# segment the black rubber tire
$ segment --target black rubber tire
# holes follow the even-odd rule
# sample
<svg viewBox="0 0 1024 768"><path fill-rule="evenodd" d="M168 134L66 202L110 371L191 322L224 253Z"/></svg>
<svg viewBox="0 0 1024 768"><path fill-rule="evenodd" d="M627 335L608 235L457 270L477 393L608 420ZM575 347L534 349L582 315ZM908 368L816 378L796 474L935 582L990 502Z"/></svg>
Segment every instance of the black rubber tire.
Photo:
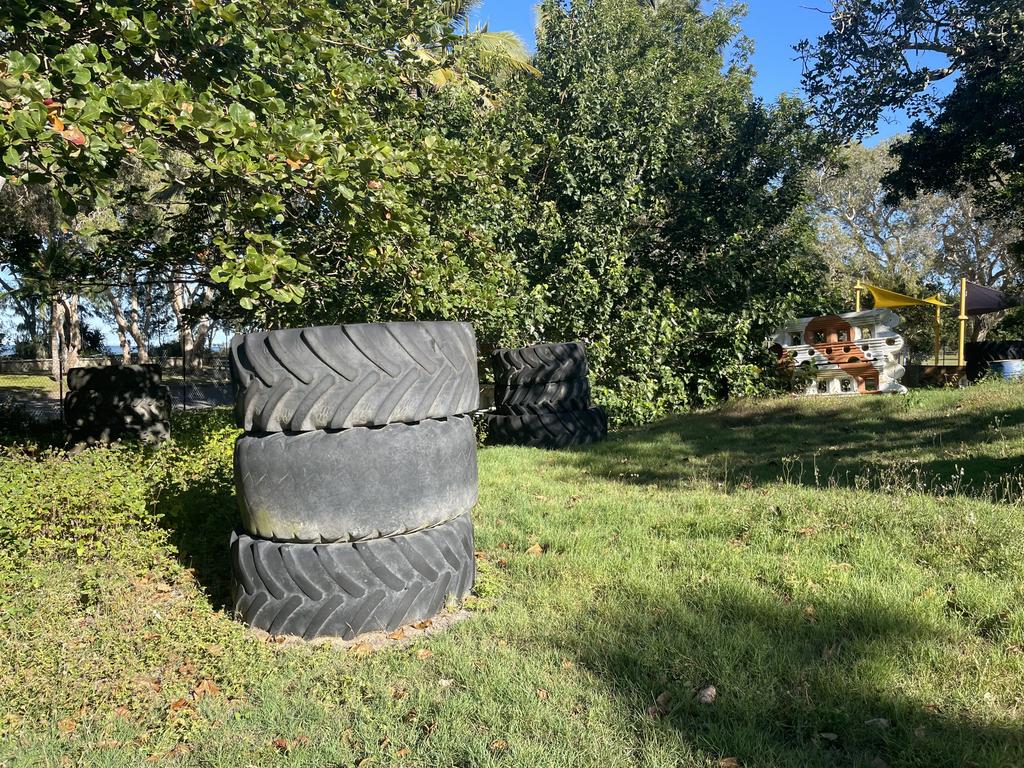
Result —
<svg viewBox="0 0 1024 768"><path fill-rule="evenodd" d="M109 392L132 393L144 393L162 384L162 370L159 364L141 364L137 365L112 365L96 367L74 367L67 371L67 383L69 391L93 389Z"/></svg>
<svg viewBox="0 0 1024 768"><path fill-rule="evenodd" d="M496 349L491 355L491 360L495 383L517 386L529 384L548 383L587 378L588 372L585 348L582 343L544 343L516 349Z"/></svg>
<svg viewBox="0 0 1024 768"><path fill-rule="evenodd" d="M522 386L495 385L494 400L495 407L511 406L546 405L558 410L580 410L590 406L590 382L584 378L566 381Z"/></svg>
<svg viewBox="0 0 1024 768"><path fill-rule="evenodd" d="M470 413L478 408L479 394L475 337L471 324L450 322L408 322L404 323L360 324L271 331L236 336L231 343L231 370L235 387L237 424L248 432L304 431L381 425Z"/></svg>
<svg viewBox="0 0 1024 768"><path fill-rule="evenodd" d="M91 424L101 424L114 425L122 424L135 425L146 425L170 420L171 401L168 387L153 387L150 393L142 395L130 395L107 393L98 390L90 389L70 391L64 398L64 415L65 423L71 427L81 427Z"/></svg>
<svg viewBox="0 0 1024 768"><path fill-rule="evenodd" d="M81 426L68 428L68 445L77 448L87 446L124 441L136 441L151 444L160 442L170 437L170 424L166 420L147 424L88 424Z"/></svg>
<svg viewBox="0 0 1024 768"><path fill-rule="evenodd" d="M391 631L403 625L436 616L449 598L461 599L471 590L475 576L475 560L472 523L468 514L438 526L406 535L354 543L315 544L274 542L237 532L231 536L234 610L238 619L274 635L297 635L310 640L324 635L348 639L368 631Z"/></svg>
<svg viewBox="0 0 1024 768"><path fill-rule="evenodd" d="M449 418L375 428L357 427L345 430L241 436L234 445L236 491L244 529L252 535L282 541L315 542L352 541L403 534L436 525L469 512L477 501L476 439L471 416L454 416Z"/></svg>
<svg viewBox="0 0 1024 768"><path fill-rule="evenodd" d="M572 398L561 403L554 404L548 403L541 404L507 405L500 406L497 410L502 415L545 415L558 412L586 410L591 407L589 399L577 398Z"/></svg>
<svg viewBox="0 0 1024 768"><path fill-rule="evenodd" d="M488 443L495 445L515 445L545 448L561 448L598 442L607 436L607 417L603 408L595 407L583 410L555 412L543 414L510 415L499 412L487 413L482 416Z"/></svg>

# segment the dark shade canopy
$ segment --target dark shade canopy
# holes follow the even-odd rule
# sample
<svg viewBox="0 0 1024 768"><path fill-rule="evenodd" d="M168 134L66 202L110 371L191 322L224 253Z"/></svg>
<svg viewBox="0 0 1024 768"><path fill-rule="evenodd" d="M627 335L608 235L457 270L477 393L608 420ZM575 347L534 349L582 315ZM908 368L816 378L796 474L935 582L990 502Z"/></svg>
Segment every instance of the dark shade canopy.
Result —
<svg viewBox="0 0 1024 768"><path fill-rule="evenodd" d="M1010 295L998 290L966 281L966 294L965 311L967 316L981 315L1019 306L1022 302L1020 297Z"/></svg>

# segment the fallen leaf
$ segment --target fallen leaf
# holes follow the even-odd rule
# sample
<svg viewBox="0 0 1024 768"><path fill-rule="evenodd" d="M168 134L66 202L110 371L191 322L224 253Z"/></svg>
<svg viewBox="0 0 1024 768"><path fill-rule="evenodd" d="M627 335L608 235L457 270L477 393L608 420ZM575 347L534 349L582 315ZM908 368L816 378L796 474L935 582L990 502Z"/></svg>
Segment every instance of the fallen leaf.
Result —
<svg viewBox="0 0 1024 768"><path fill-rule="evenodd" d="M391 689L392 697L396 700L400 700L404 698L407 694L407 689L403 687L399 686L393 686Z"/></svg>
<svg viewBox="0 0 1024 768"><path fill-rule="evenodd" d="M444 689L451 688L454 683L454 679L441 678L438 683L440 685L438 686Z"/></svg>
<svg viewBox="0 0 1024 768"><path fill-rule="evenodd" d="M396 756L403 757L407 756L411 753L411 749L407 747L403 747L396 752Z"/></svg>
<svg viewBox="0 0 1024 768"><path fill-rule="evenodd" d="M504 751L508 749L508 744L506 740L502 739L496 739L490 743L489 748L492 753L496 753Z"/></svg>
<svg viewBox="0 0 1024 768"><path fill-rule="evenodd" d="M102 739L96 742L95 746L100 749L115 749L121 747L121 742L117 740L111 739Z"/></svg>
<svg viewBox="0 0 1024 768"><path fill-rule="evenodd" d="M155 585L156 591L164 593L168 593L172 591L172 587L165 583L160 582Z"/></svg>
<svg viewBox="0 0 1024 768"><path fill-rule="evenodd" d="M549 692L545 689L539 687L536 691L537 697L541 700L547 700L549 697Z"/></svg>
<svg viewBox="0 0 1024 768"><path fill-rule="evenodd" d="M819 737L828 741L833 742L838 740L838 735L834 733L830 732L823 732L818 734Z"/></svg>
<svg viewBox="0 0 1024 768"><path fill-rule="evenodd" d="M369 643L364 642L360 642L350 647L349 652L358 657L364 657L372 653L373 649Z"/></svg>
<svg viewBox="0 0 1024 768"><path fill-rule="evenodd" d="M570 669L574 667L574 662L567 659L562 659L562 665L563 669Z"/></svg>
<svg viewBox="0 0 1024 768"><path fill-rule="evenodd" d="M62 132L65 127L64 123L59 116L54 112L49 113L49 120L53 129L58 132Z"/></svg>
<svg viewBox="0 0 1024 768"><path fill-rule="evenodd" d="M424 660L432 656L432 651L426 648L422 648L417 650L415 655L419 660Z"/></svg>
<svg viewBox="0 0 1024 768"><path fill-rule="evenodd" d="M810 604L804 607L803 613L805 618L812 621L816 618L816 610L814 604Z"/></svg>
<svg viewBox="0 0 1024 768"><path fill-rule="evenodd" d="M433 623L432 619L428 619L418 622L413 625L415 629L423 630L429 628Z"/></svg>
<svg viewBox="0 0 1024 768"><path fill-rule="evenodd" d="M535 543L525 551L525 554L532 556L537 557L541 556L544 552L544 550L539 543Z"/></svg>
<svg viewBox="0 0 1024 768"><path fill-rule="evenodd" d="M545 501L549 498L545 496L540 494L534 494L534 498L540 501Z"/></svg>
<svg viewBox="0 0 1024 768"><path fill-rule="evenodd" d="M809 536L815 534L817 531L816 527L810 526L798 528L797 533L803 536Z"/></svg>
<svg viewBox="0 0 1024 768"><path fill-rule="evenodd" d="M390 633L388 633L387 637L392 640L400 640L404 638L405 634L404 628L400 628Z"/></svg>
<svg viewBox="0 0 1024 768"><path fill-rule="evenodd" d="M219 644L211 644L206 647L208 653L214 656L218 656L222 655L223 651L223 646Z"/></svg>
<svg viewBox="0 0 1024 768"><path fill-rule="evenodd" d="M178 711L192 705L184 698L180 698L171 703L170 707L171 711Z"/></svg>
<svg viewBox="0 0 1024 768"><path fill-rule="evenodd" d="M123 719L128 719L130 716L130 710L125 705L120 705L114 709L114 714Z"/></svg>
<svg viewBox="0 0 1024 768"><path fill-rule="evenodd" d="M365 768L369 765L372 760L372 756L367 756L358 761L355 768Z"/></svg>
<svg viewBox="0 0 1024 768"><path fill-rule="evenodd" d="M271 741L271 746L278 751L286 754L290 751L290 747L289 743L286 739L278 737Z"/></svg>
<svg viewBox="0 0 1024 768"><path fill-rule="evenodd" d="M57 725L58 730L60 733L67 734L74 732L77 727L77 722L71 718L66 718L59 721Z"/></svg>
<svg viewBox="0 0 1024 768"><path fill-rule="evenodd" d="M719 768L739 768L740 764L739 760L735 757L726 757L719 759L718 764Z"/></svg>
<svg viewBox="0 0 1024 768"><path fill-rule="evenodd" d="M505 569L508 565L508 559L503 557L497 559L496 564L500 567Z"/></svg>
<svg viewBox="0 0 1024 768"><path fill-rule="evenodd" d="M876 728L880 730L884 730L889 728L891 724L887 718L879 717L865 721L865 726Z"/></svg>
<svg viewBox="0 0 1024 768"><path fill-rule="evenodd" d="M194 698L199 698L205 695L216 695L220 693L220 688L211 679L203 679L196 687L193 692Z"/></svg>
<svg viewBox="0 0 1024 768"><path fill-rule="evenodd" d="M382 188L383 184L379 181L373 180L368 181L366 186L370 189L374 190L378 190Z"/></svg>
<svg viewBox="0 0 1024 768"><path fill-rule="evenodd" d="M669 707L671 699L671 695L668 691L664 691L656 697L654 704L648 707L647 712L648 716L654 719L661 718L669 713Z"/></svg>

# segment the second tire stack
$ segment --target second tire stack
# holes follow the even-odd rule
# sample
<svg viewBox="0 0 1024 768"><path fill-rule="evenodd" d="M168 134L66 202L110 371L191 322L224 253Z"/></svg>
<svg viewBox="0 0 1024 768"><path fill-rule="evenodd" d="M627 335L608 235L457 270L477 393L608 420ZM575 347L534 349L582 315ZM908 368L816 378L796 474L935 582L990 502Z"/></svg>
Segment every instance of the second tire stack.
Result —
<svg viewBox="0 0 1024 768"><path fill-rule="evenodd" d="M70 368L67 374L68 391L63 404L69 444L76 447L135 438L144 442L158 442L170 436L169 422L171 406L169 388L162 385L161 366L153 364Z"/></svg>
<svg viewBox="0 0 1024 768"><path fill-rule="evenodd" d="M243 529L231 537L231 555L235 612L244 622L277 635L353 637L366 631L389 630L436 615L450 598L461 599L472 587L476 571L470 514L478 496L475 434L469 414L478 407L479 391L473 328L465 323L421 322L331 326L236 335L230 348L238 424L246 431L235 445L235 479Z"/></svg>
<svg viewBox="0 0 1024 768"><path fill-rule="evenodd" d="M549 448L560 448L597 442L607 436L607 418L603 408L591 405L587 361L583 343L540 344L516 349L498 349L493 352L491 358L495 381L494 397L495 409L483 416L489 443L494 444L519 445Z"/></svg>

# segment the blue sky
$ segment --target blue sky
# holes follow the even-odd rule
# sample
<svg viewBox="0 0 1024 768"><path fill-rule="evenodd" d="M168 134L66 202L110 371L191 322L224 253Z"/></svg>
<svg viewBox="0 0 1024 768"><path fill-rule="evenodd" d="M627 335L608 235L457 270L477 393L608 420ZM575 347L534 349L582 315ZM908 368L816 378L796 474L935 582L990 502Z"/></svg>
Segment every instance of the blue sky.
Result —
<svg viewBox="0 0 1024 768"><path fill-rule="evenodd" d="M746 17L742 22L743 32L754 41L753 65L757 74L754 86L755 94L770 102L783 93L797 93L800 88L801 65L793 48L802 38L813 39L828 30L830 24L828 14L818 9L829 7L828 0L748 0ZM533 0L484 0L472 15L472 24L487 23L492 30L510 30L516 32L532 50L534 45L535 7ZM899 132L905 124L901 119L879 125L879 135L866 143L871 143Z"/></svg>

